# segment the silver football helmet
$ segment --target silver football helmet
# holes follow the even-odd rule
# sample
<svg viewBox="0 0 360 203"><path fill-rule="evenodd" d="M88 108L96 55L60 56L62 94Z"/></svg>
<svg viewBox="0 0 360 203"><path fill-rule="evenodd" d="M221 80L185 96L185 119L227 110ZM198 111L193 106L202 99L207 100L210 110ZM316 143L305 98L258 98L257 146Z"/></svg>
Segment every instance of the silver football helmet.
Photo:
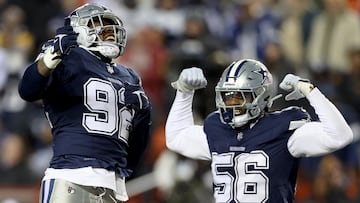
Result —
<svg viewBox="0 0 360 203"><path fill-rule="evenodd" d="M126 31L123 26L123 23L120 18L113 14L111 10L103 6L98 5L96 4L90 3L82 6L76 9L68 16L70 19L70 24L75 32L79 34L77 38L78 44L87 49L91 51L99 52L102 55L108 58L112 59L116 58L122 54L126 45ZM104 31L108 32L108 30L111 30L115 39L107 40L105 41L101 39L99 35Z"/></svg>
<svg viewBox="0 0 360 203"><path fill-rule="evenodd" d="M268 70L265 65L258 61L250 59L246 59L244 60L236 61L229 65L224 71L215 89L216 93L216 105L220 113L220 118L222 122L230 125L234 128L244 126L248 121L258 117L264 113L266 108L270 108L272 104L273 99L276 89L273 83L272 75ZM235 98L241 103L229 103L228 101Z"/></svg>

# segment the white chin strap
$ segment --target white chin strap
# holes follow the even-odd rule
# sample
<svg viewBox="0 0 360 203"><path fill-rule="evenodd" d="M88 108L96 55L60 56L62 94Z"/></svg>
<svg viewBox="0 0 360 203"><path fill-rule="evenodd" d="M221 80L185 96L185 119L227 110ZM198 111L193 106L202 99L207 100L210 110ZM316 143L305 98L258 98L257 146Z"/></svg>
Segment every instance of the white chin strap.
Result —
<svg viewBox="0 0 360 203"><path fill-rule="evenodd" d="M232 119L234 126L235 127L240 127L246 124L250 119L249 115L246 112L245 114L237 116L234 116L233 121Z"/></svg>
<svg viewBox="0 0 360 203"><path fill-rule="evenodd" d="M88 50L92 51L96 51L103 55L104 56L112 59L117 58L120 54L120 50L118 46L112 43L106 42L101 42L95 47L89 47Z"/></svg>

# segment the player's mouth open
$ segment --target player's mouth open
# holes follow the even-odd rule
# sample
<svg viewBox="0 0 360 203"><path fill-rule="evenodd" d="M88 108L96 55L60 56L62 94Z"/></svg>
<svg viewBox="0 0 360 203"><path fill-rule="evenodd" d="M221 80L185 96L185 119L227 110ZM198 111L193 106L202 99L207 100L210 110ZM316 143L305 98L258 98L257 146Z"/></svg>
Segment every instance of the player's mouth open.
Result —
<svg viewBox="0 0 360 203"><path fill-rule="evenodd" d="M107 36L106 36L104 41L115 41L115 37L111 35Z"/></svg>

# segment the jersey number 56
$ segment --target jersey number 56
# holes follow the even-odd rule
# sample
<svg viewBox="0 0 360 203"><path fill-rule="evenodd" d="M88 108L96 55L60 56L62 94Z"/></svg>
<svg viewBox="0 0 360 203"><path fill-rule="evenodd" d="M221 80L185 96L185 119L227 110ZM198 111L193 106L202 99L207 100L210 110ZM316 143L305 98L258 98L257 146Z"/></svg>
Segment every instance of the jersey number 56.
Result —
<svg viewBox="0 0 360 203"><path fill-rule="evenodd" d="M247 202L254 202L263 203L268 199L269 183L269 178L260 170L269 169L269 158L265 152L260 150L258 151L253 151L249 153L243 153L236 156L234 152L220 154L212 153L212 171L214 182L214 194L216 201L226 203L232 200L238 203ZM231 174L230 171L234 171Z"/></svg>

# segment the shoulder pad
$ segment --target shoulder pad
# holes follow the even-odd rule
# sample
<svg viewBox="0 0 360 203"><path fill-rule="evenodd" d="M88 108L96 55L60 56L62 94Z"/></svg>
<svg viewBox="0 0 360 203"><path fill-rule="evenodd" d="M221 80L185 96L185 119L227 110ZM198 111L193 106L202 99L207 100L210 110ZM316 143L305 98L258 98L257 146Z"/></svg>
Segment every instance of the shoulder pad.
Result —
<svg viewBox="0 0 360 203"><path fill-rule="evenodd" d="M134 69L127 67L125 67L128 72L130 75L133 81L130 81L136 84L142 85L141 83L141 79L139 75Z"/></svg>
<svg viewBox="0 0 360 203"><path fill-rule="evenodd" d="M279 111L273 112L276 114L281 114L281 116L284 116L288 118L287 120L289 121L289 125L288 129L291 130L297 129L298 128L302 126L306 123L310 121L310 116L308 112L304 109L300 107L294 106L290 106Z"/></svg>
<svg viewBox="0 0 360 203"><path fill-rule="evenodd" d="M119 71L122 78L123 82L126 82L133 85L138 85L142 86L141 81L141 79L139 75L135 70L124 65L119 63L114 63L114 64Z"/></svg>

